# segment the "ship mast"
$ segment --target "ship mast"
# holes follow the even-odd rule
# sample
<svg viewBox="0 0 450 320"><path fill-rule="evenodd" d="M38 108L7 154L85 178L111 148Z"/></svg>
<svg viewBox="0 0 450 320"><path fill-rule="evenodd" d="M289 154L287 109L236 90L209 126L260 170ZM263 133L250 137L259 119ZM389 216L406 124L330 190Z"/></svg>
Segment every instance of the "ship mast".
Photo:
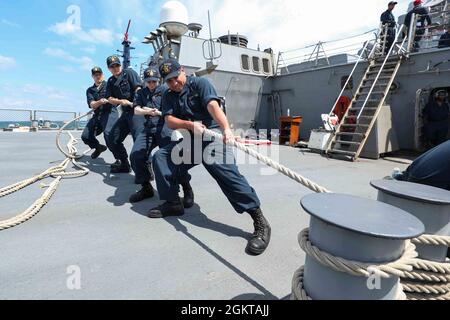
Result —
<svg viewBox="0 0 450 320"><path fill-rule="evenodd" d="M122 53L123 63L123 68L126 69L130 67L131 65L131 50L133 50L136 48L132 47L131 48L131 43L129 40L129 31L131 24L131 20L129 20L128 25L126 31L124 35L124 39L122 43L123 47L123 51L118 50L118 52Z"/></svg>

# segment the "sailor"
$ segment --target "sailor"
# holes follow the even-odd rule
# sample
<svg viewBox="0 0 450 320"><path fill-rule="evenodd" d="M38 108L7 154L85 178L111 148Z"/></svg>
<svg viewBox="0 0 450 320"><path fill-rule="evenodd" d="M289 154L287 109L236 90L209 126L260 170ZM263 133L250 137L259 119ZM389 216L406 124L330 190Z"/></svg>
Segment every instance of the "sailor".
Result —
<svg viewBox="0 0 450 320"><path fill-rule="evenodd" d="M384 29L383 30L382 36L383 38L386 30L386 43L385 50L384 54L388 53L395 40L396 32L396 20L392 12L397 4L399 3L392 1L388 3L388 9L382 14L380 20L383 25Z"/></svg>
<svg viewBox="0 0 450 320"><path fill-rule="evenodd" d="M91 148L95 150L91 156L92 159L96 159L109 148L101 144L96 137L102 133L104 134L104 138L107 146L112 150L111 144L112 138L112 129L118 118L117 110L108 102L106 92L107 83L104 79L103 70L99 67L94 67L91 71L92 77L94 80L94 84L86 90L86 92L88 107L95 111L91 119L87 124L83 132L82 137L83 142Z"/></svg>
<svg viewBox="0 0 450 320"><path fill-rule="evenodd" d="M161 149L155 154L153 161L157 186L160 197L165 203L149 211L149 218L162 218L170 216L181 216L185 213L178 195L179 188L175 177L180 170L188 170L201 163L216 181L231 204L238 213L248 212L254 221L255 231L248 243L247 250L249 254L258 255L263 253L269 245L271 234L271 229L269 224L260 208L260 201L255 191L240 173L236 164L232 148L222 142L209 138L201 138L205 129L222 129L225 141L235 140L226 116L220 106L220 101L215 89L207 79L187 76L182 66L176 60L167 59L160 66L160 73L169 88L164 94L162 101L163 115L168 126L174 130L184 130L188 132L182 143L181 153L188 153L191 159L186 162L186 158L181 159L174 159L173 154L177 154L176 149L180 146L175 142ZM196 141L200 140L198 152L195 152L196 146ZM200 160L191 158L198 158L200 155Z"/></svg>
<svg viewBox="0 0 450 320"><path fill-rule="evenodd" d="M136 133L144 124L144 120L140 121L134 117L133 104L136 92L142 88L142 83L138 74L130 68L123 71L119 57L114 55L107 58L107 66L112 75L108 80L106 92L108 100L111 104L119 109L120 116L113 128L112 133L113 136L112 151L115 157L116 161L111 167L111 173L129 173L131 169L128 159L128 155L123 143L127 136L131 133L134 140L136 137Z"/></svg>
<svg viewBox="0 0 450 320"><path fill-rule="evenodd" d="M447 28L446 34L445 32L442 36L441 36L439 41L438 48L446 48L450 47L450 24Z"/></svg>
<svg viewBox="0 0 450 320"><path fill-rule="evenodd" d="M166 126L164 120L161 116L161 101L163 93L167 90L167 85L160 86L160 81L159 70L155 67L150 67L144 71L144 80L146 87L137 93L134 102L134 109L135 115L146 119L144 127L138 133L130 157L131 161L131 165L136 176L136 184L142 185L142 189L138 192L130 197L130 203L135 203L154 197L154 191L150 181L154 180L152 166L152 151L157 147L161 148L170 144L173 131ZM177 178L181 183L184 193L184 197L183 202L184 208L191 208L194 204L194 195L189 181L190 177L185 170L182 177Z"/></svg>
<svg viewBox="0 0 450 320"><path fill-rule="evenodd" d="M414 8L407 13L404 23L408 29L411 25L412 16L414 13L417 17L417 21L415 37L414 42L414 46L413 51L417 52L420 48L420 42L425 32L426 27L431 25L432 21L429 12L426 8L422 6L422 0L416 0L413 2ZM427 22L427 25L424 23Z"/></svg>
<svg viewBox="0 0 450 320"><path fill-rule="evenodd" d="M448 141L430 150L418 158L403 172L394 174L393 178L400 181L405 181L432 186L450 191L450 141Z"/></svg>
<svg viewBox="0 0 450 320"><path fill-rule="evenodd" d="M444 90L440 90L434 95L434 99L429 102L426 106L423 111L423 116L426 121L424 128L425 137L432 148L446 141L448 136L449 128L449 124L450 106L447 100L448 96L448 92Z"/></svg>

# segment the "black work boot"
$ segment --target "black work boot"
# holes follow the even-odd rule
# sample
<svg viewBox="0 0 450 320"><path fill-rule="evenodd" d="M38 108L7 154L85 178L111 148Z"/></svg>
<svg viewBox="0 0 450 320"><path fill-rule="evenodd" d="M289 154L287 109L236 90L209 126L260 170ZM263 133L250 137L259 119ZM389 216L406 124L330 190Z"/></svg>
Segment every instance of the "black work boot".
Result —
<svg viewBox="0 0 450 320"><path fill-rule="evenodd" d="M183 191L184 193L183 204L184 208L189 209L193 207L194 205L194 194L191 185L188 183L184 183L186 184L182 184Z"/></svg>
<svg viewBox="0 0 450 320"><path fill-rule="evenodd" d="M264 216L260 208L249 212L254 222L254 226L255 230L251 238L248 243L246 251L250 254L255 255L261 255L267 248L270 242L271 234L271 228L268 222Z"/></svg>
<svg viewBox="0 0 450 320"><path fill-rule="evenodd" d="M180 216L184 215L184 209L183 205L179 199L178 201L170 202L169 201L155 208L154 208L149 212L148 217L154 219L159 219L174 216Z"/></svg>
<svg viewBox="0 0 450 320"><path fill-rule="evenodd" d="M130 173L131 171L131 167L128 161L129 160L122 160L124 161L118 160L112 165L111 166L111 173L115 174L122 173Z"/></svg>
<svg viewBox="0 0 450 320"><path fill-rule="evenodd" d="M144 184L146 185L142 185L142 189L136 193L131 196L129 200L130 203L137 203L147 199L153 198L154 196L154 191L152 186L150 185L152 184Z"/></svg>
<svg viewBox="0 0 450 320"><path fill-rule="evenodd" d="M103 145L99 145L92 154L91 157L94 160L99 158L99 157L103 152L107 151L108 148L107 147Z"/></svg>

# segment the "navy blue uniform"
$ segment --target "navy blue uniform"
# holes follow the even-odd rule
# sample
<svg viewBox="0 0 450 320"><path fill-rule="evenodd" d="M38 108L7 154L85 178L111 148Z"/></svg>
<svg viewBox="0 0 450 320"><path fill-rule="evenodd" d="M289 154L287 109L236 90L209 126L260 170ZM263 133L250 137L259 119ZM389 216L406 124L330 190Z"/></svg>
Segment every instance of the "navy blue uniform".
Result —
<svg viewBox="0 0 450 320"><path fill-rule="evenodd" d="M190 170L198 164L202 163L211 176L216 180L225 195L238 213L242 213L260 207L260 202L254 189L250 186L245 178L240 174L234 158L233 150L228 146L224 145L222 141L203 141L201 147L203 154L201 161L195 161L198 156L194 151L194 138L188 143L183 142L179 144L174 142L160 149L155 155L153 159L156 180L160 198L167 201L177 201L179 189L177 178L181 172ZM164 117L171 115L182 120L191 121L201 121L208 129L214 129L220 127L213 119L207 109L208 103L215 99L220 105L220 100L214 88L208 80L204 78L187 77L187 82L182 92L178 93L168 90L163 96L162 104ZM190 154L190 163L175 164L171 155L175 148L179 148L182 144L182 151Z"/></svg>
<svg viewBox="0 0 450 320"><path fill-rule="evenodd" d="M96 149L100 144L96 137L102 133L104 133L104 137L107 147L111 150L114 148L112 130L119 117L116 108L114 108L109 104L105 104L95 111L93 117L87 124L82 134L82 141L92 149ZM107 85L106 81L104 81L97 87L95 84L87 89L86 93L88 106L91 108L91 103L103 99L107 99L106 89Z"/></svg>
<svg viewBox="0 0 450 320"><path fill-rule="evenodd" d="M450 191L450 141L447 141L424 154L413 162L411 166L407 169L399 180L407 181L431 186L448 190Z"/></svg>
<svg viewBox="0 0 450 320"><path fill-rule="evenodd" d="M385 53L389 52L390 47L392 46L395 40L396 30L396 20L394 16L390 10L387 10L381 15L380 20L385 27L387 24L386 46ZM384 33L383 31L382 37L384 37Z"/></svg>
<svg viewBox="0 0 450 320"><path fill-rule="evenodd" d="M128 155L123 143L127 136L131 133L134 141L136 138L137 133L144 124L144 119L141 117L135 117L134 112L132 107L122 106L121 109L122 113L112 130L113 141L111 150L117 160L128 161ZM138 74L133 69L127 69L122 71L121 75L117 78L113 76L109 78L107 85L106 94L108 98L112 97L118 99L125 99L133 103L135 97L136 91L138 87L142 87L142 82Z"/></svg>
<svg viewBox="0 0 450 320"><path fill-rule="evenodd" d="M446 48L450 47L450 32L447 32L441 36L439 41L438 48Z"/></svg>
<svg viewBox="0 0 450 320"><path fill-rule="evenodd" d="M427 25L431 25L432 21L426 8L421 6L418 6L414 8L406 15L404 23L405 24L407 28L409 28L411 24L412 16L414 14L419 16L416 27L417 27L414 42L414 47L417 51L420 47L419 43L425 33L425 22L427 22Z"/></svg>
<svg viewBox="0 0 450 320"><path fill-rule="evenodd" d="M449 122L450 106L448 102L443 102L443 105L439 106L436 101L434 101L427 104L423 111L423 115L427 122L424 128L426 137L429 142L434 145L438 145L446 141L449 130Z"/></svg>
<svg viewBox="0 0 450 320"><path fill-rule="evenodd" d="M167 127L162 117L144 117L140 116L145 119L144 125L138 133L130 156L132 168L136 175L136 184L144 184L150 182L151 176L147 165L152 162L151 152L157 147L164 147L171 143L172 130ZM160 86L152 92L147 87L139 91L136 95L134 102L134 107L138 106L161 110L161 102L163 93L167 90L167 86Z"/></svg>

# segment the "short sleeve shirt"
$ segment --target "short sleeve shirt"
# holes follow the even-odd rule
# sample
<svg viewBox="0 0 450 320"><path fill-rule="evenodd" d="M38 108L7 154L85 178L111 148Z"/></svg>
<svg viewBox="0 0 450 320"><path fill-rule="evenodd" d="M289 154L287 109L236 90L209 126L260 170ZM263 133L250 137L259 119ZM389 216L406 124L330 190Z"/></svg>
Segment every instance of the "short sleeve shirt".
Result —
<svg viewBox="0 0 450 320"><path fill-rule="evenodd" d="M163 116L171 115L180 119L188 121L201 121L206 127L211 129L220 127L214 120L207 109L209 103L214 100L220 104L221 102L214 87L207 78L187 77L187 81L182 91L179 93L167 90L163 96L162 102Z"/></svg>
<svg viewBox="0 0 450 320"><path fill-rule="evenodd" d="M111 97L118 99L125 99L132 102L134 101L136 90L139 87L143 87L142 82L138 74L134 70L129 68L130 69L123 70L120 76L117 78L113 76L109 78L107 85L106 94L108 98Z"/></svg>

